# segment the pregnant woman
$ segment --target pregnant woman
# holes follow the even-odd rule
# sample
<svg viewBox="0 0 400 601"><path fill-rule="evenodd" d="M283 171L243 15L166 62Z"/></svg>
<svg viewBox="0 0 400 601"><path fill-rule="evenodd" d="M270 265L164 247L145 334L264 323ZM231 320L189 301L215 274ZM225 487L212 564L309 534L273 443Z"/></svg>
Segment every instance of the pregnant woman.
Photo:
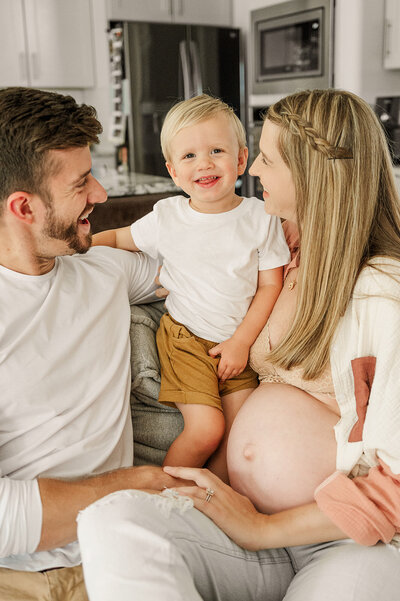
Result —
<svg viewBox="0 0 400 601"><path fill-rule="evenodd" d="M286 268L284 286L268 322L252 349L251 361L260 378L260 385L241 408L232 428L228 446L229 488L208 470L164 467L169 474L188 480L188 485L156 496L138 490L116 493L87 508L80 518L79 531L86 582L90 600L201 601L391 601L399 597L400 582L400 208L385 137L371 108L355 95L334 89L300 92L275 103L267 113L260 142L260 152L250 171L262 181L266 212L282 217L293 259Z"/></svg>

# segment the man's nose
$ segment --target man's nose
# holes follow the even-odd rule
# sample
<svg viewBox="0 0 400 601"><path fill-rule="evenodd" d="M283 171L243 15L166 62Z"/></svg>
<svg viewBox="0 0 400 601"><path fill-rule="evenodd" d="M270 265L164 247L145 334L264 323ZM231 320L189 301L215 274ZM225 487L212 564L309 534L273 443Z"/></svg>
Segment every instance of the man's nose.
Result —
<svg viewBox="0 0 400 601"><path fill-rule="evenodd" d="M107 199L107 193L103 186L99 183L97 179L91 176L91 185L88 196L88 200L91 204L104 203Z"/></svg>

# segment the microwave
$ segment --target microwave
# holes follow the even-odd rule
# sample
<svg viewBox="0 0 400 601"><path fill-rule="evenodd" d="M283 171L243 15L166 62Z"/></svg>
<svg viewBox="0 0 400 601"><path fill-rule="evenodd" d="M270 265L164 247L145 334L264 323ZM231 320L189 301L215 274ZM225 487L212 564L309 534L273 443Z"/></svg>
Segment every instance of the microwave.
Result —
<svg viewBox="0 0 400 601"><path fill-rule="evenodd" d="M272 5L251 12L253 89L253 94L287 94L302 89L328 88L333 86L333 50L334 0L292 0L290 1Z"/></svg>

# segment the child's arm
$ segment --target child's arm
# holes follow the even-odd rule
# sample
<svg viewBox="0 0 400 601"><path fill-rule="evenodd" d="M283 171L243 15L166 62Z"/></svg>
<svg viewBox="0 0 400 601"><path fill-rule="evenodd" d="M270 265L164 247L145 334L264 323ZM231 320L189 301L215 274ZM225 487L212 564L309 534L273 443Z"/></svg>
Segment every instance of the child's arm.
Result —
<svg viewBox="0 0 400 601"><path fill-rule="evenodd" d="M131 234L131 229L129 225L125 227L104 231L93 235L92 242L92 246L102 245L129 251L138 251L140 250L135 244Z"/></svg>
<svg viewBox="0 0 400 601"><path fill-rule="evenodd" d="M274 269L264 270L259 272L258 281L258 288L246 315L242 322L238 327L232 337L212 348L208 353L213 356L221 355L218 370L218 377L223 381L240 374L245 368L248 360L249 350L267 321L274 305L279 295L283 285L283 267L279 267Z"/></svg>

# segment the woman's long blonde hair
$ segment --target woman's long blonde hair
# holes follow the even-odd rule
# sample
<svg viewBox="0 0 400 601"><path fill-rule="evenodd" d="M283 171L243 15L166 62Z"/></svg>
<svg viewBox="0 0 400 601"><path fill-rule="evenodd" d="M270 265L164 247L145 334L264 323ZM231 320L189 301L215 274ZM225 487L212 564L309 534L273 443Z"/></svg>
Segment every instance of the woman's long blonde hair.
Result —
<svg viewBox="0 0 400 601"><path fill-rule="evenodd" d="M356 280L361 270L372 257L383 256L400 260L400 203L396 188L385 134L370 106L354 94L338 90L327 89L300 92L284 98L269 108L265 117L282 128L279 140L281 155L291 171L295 185L301 254L298 284L298 302L293 324L285 337L270 355L271 360L286 369L301 364L306 379L312 379L320 375L329 360L329 351L335 331L350 301Z"/></svg>

